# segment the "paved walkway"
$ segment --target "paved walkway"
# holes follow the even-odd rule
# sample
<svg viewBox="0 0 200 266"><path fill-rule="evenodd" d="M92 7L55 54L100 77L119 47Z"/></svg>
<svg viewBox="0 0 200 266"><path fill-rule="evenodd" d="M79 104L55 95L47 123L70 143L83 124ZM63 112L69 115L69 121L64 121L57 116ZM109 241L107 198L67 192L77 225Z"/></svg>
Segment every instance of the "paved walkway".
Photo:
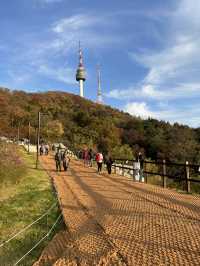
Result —
<svg viewBox="0 0 200 266"><path fill-rule="evenodd" d="M84 167L80 162L76 161L71 162L70 170L66 173L62 172L58 174L54 171L54 164L51 158L45 158L43 162L48 171L53 178L60 200L64 217L67 227L68 240L65 241L65 246L59 254L59 258L54 257L54 261L51 265L61 266L68 265L196 265L200 266L200 197L183 194L180 194L174 191L154 186L134 182L124 177L116 175L108 176L106 173L102 175L97 174L93 168ZM48 254L48 249L44 253ZM41 260L46 261L41 256ZM36 265L46 265L41 263Z"/></svg>

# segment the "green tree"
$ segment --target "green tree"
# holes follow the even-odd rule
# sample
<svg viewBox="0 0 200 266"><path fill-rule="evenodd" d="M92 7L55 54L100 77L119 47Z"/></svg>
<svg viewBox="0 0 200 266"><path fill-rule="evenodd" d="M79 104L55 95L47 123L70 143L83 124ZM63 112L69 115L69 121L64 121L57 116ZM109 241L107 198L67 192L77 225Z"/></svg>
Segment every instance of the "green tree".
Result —
<svg viewBox="0 0 200 266"><path fill-rule="evenodd" d="M43 131L43 136L44 136L50 141L59 141L63 135L64 134L64 130L63 125L60 121L56 120L48 122L42 131Z"/></svg>

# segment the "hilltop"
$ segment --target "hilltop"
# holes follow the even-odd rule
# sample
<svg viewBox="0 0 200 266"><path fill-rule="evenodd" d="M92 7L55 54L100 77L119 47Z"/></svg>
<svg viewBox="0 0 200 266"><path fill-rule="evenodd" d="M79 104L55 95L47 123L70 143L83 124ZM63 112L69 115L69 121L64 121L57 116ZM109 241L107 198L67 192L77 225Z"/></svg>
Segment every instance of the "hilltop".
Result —
<svg viewBox="0 0 200 266"><path fill-rule="evenodd" d="M143 151L147 157L154 159L163 158L173 161L181 161L188 160L191 162L199 162L200 158L200 128L195 129L176 123L172 125L163 121L152 119L143 120L118 110L105 105L101 105L75 95L64 92L53 91L40 93L27 93L23 91L12 91L0 87L0 136L16 137L19 131L20 138L28 136L28 123L31 122L31 141L34 142L35 138L37 123L37 112L40 111L43 113L41 122L42 126L42 138L46 140L57 141L61 141L65 143L73 149L81 148L85 145L95 149L100 149L104 152L112 152L113 155L119 157L130 157L139 150Z"/></svg>

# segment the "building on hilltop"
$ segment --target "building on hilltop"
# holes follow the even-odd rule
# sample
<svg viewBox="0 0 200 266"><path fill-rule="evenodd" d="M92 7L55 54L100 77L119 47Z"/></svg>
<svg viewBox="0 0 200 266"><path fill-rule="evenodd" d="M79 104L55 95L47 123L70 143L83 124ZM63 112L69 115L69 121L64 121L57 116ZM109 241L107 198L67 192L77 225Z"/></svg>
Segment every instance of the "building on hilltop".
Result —
<svg viewBox="0 0 200 266"><path fill-rule="evenodd" d="M86 80L86 76L85 69L83 63L83 56L81 46L79 41L79 63L76 74L76 81L80 82L79 83L80 95L82 97L84 97L84 81Z"/></svg>

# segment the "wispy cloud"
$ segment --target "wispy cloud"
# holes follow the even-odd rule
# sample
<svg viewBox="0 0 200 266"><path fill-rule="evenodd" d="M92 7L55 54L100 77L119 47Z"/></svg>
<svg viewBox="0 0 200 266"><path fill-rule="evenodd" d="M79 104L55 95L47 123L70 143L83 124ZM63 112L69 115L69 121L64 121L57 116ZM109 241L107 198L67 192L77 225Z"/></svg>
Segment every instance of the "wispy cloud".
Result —
<svg viewBox="0 0 200 266"><path fill-rule="evenodd" d="M126 104L126 105L124 109L124 111L129 113L135 116L136 116L147 119L147 118L151 117L155 117L156 116L153 112L149 110L149 108L145 102L133 102Z"/></svg>
<svg viewBox="0 0 200 266"><path fill-rule="evenodd" d="M66 0L36 0L36 1L41 3L44 4L48 4L57 3L65 1Z"/></svg>
<svg viewBox="0 0 200 266"><path fill-rule="evenodd" d="M47 65L40 65L38 71L40 74L45 75L48 77L50 77L59 81L63 82L67 84L75 84L74 69L71 68L66 66L65 68L57 68L55 69Z"/></svg>
<svg viewBox="0 0 200 266"><path fill-rule="evenodd" d="M151 118L167 121L171 123L179 122L180 123L189 125L193 127L200 127L200 119L199 121L200 113L200 109L199 104L188 103L190 104L187 107L183 106L177 106L167 105L166 103L162 105L159 104L159 105L153 108L149 106L146 102L130 102L124 106L124 111L129 113L135 116L140 117L144 119Z"/></svg>
<svg viewBox="0 0 200 266"><path fill-rule="evenodd" d="M83 14L79 14L70 17L64 18L58 21L53 25L52 30L57 33L62 33L68 31L70 32L75 31L79 31L79 30L93 26L101 21L98 17L94 17Z"/></svg>
<svg viewBox="0 0 200 266"><path fill-rule="evenodd" d="M112 90L109 92L105 93L105 96L108 97L120 100L140 99L147 100L152 100L161 101L166 100L166 101L178 99L181 100L186 99L190 99L196 97L200 97L200 83L191 83L187 83L177 84L176 86L174 85L169 88L161 89L157 89L155 88L157 87L150 83L149 84L147 83L139 84L135 86L131 86L127 89L126 90L120 89L116 89Z"/></svg>
<svg viewBox="0 0 200 266"><path fill-rule="evenodd" d="M104 17L98 15L82 14L76 14L76 15L64 18L55 22L52 26L51 30L56 34L56 38L55 42L62 47L73 47L77 46L78 40L81 40L88 49L91 48L95 49L96 48L108 48L112 45L121 42L122 40L116 33L115 35L114 29L112 32L112 22L111 24L112 19L108 16L108 17L104 16Z"/></svg>
<svg viewBox="0 0 200 266"><path fill-rule="evenodd" d="M86 48L91 49L102 49L112 47L113 43L120 41L111 30L104 31L105 29L110 22L109 18L103 18L99 15L77 14L76 15L65 17L56 21L40 32L40 36L37 36L37 32L27 36L23 36L23 39L17 39L19 44L21 40L21 45L18 46L13 57L14 65L19 64L27 69L27 65L30 72L29 79L37 74L52 79L69 84L74 84L75 76L75 68L70 63L70 59L77 51L78 45L78 41L81 40ZM61 63L64 57L68 65ZM21 85L23 85L28 80L21 80ZM32 44L30 47L30 39ZM103 30L104 35L101 34ZM16 71L12 72L16 74Z"/></svg>
<svg viewBox="0 0 200 266"><path fill-rule="evenodd" d="M150 114L158 117L174 120L174 116L180 121L187 123L191 123L191 118L177 114L183 110L178 108L177 102L183 104L185 109L189 109L190 103L195 99L200 97L200 77L199 73L200 67L200 62L198 56L200 53L200 40L199 36L200 24L199 16L200 8L200 2L196 0L181 0L177 6L176 10L167 16L165 31L163 29L163 34L165 37L165 43L162 48L151 50L147 49L141 52L135 53L137 52L128 53L131 59L143 68L148 70L146 76L136 84L132 84L127 88L117 88L110 91L107 95L108 97L127 100L136 99L142 101L142 103L132 103L125 106L125 110L137 114L140 110L142 114ZM159 116L160 110L152 112L148 106L143 101L150 101L151 106L158 106L159 101L163 101L164 100L169 101L173 100L174 102L169 106L169 110L162 111ZM197 118L199 115L199 110L196 105L196 109L189 113L193 116L192 122L197 123ZM187 102L182 99L191 99ZM197 126L197 124L192 125Z"/></svg>

